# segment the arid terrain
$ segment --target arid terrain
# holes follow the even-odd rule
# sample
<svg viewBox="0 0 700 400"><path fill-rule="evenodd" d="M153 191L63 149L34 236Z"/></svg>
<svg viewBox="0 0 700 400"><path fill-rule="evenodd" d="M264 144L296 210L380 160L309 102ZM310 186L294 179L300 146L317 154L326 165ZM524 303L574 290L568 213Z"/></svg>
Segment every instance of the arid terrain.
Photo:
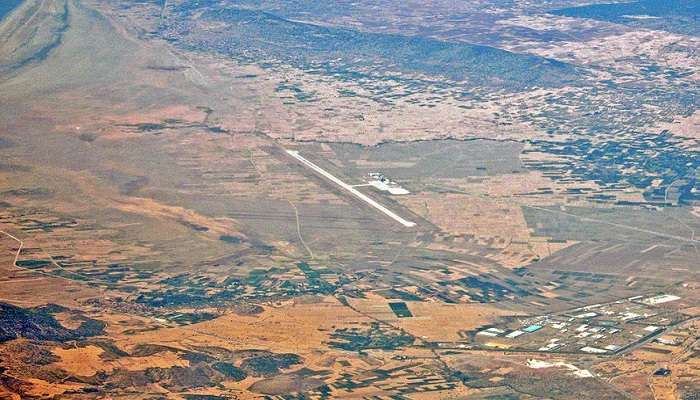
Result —
<svg viewBox="0 0 700 400"><path fill-rule="evenodd" d="M0 3L0 400L41 399L576 399L700 399L700 218L700 7L692 0L642 0L613 4L576 0L515 1L125 0L8 0Z"/></svg>

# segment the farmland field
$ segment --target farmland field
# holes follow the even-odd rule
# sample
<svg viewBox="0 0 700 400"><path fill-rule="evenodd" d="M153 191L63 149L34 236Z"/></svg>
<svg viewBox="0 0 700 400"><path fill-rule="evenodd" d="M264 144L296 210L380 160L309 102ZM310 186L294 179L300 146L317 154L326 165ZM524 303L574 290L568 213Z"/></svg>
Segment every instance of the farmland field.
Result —
<svg viewBox="0 0 700 400"><path fill-rule="evenodd" d="M700 390L700 265L700 147L698 6L692 1L583 2L578 0L514 1L455 1L27 0L0 3L0 400L9 399L541 399L696 399Z"/></svg>

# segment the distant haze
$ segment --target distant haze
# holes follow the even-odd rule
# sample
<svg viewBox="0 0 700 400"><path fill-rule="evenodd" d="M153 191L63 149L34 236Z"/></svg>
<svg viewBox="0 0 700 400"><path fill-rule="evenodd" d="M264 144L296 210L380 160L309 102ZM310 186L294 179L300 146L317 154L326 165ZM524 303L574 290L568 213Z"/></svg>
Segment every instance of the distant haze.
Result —
<svg viewBox="0 0 700 400"><path fill-rule="evenodd" d="M22 2L24 0L3 0L0 4L0 20L1 20Z"/></svg>

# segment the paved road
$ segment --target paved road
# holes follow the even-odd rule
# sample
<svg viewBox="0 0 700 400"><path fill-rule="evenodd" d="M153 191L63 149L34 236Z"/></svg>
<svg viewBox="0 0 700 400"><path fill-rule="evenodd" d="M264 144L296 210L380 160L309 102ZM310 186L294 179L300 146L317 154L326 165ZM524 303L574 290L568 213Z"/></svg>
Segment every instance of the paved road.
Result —
<svg viewBox="0 0 700 400"><path fill-rule="evenodd" d="M412 227L416 226L416 223L406 220L362 193L352 186L347 184L323 169L300 155L298 151L290 150L286 150L287 153L311 169L339 186L359 198L406 227Z"/></svg>
<svg viewBox="0 0 700 400"><path fill-rule="evenodd" d="M24 242L23 241L7 232L0 230L0 234L3 234L18 242L19 245L17 250L15 256L13 264L14 267L21 268L17 264L19 257L24 246Z"/></svg>

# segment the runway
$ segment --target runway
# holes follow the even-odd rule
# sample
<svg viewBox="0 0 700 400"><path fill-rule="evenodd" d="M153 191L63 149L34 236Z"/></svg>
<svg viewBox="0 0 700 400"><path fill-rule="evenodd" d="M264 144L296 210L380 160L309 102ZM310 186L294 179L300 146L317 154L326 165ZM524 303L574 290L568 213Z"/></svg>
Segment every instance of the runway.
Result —
<svg viewBox="0 0 700 400"><path fill-rule="evenodd" d="M290 150L286 150L287 153L311 169L362 200L383 213L406 227L412 227L416 226L416 223L407 220L401 217L377 202L359 191L352 186L347 184L333 175L323 169L300 155L298 151Z"/></svg>

